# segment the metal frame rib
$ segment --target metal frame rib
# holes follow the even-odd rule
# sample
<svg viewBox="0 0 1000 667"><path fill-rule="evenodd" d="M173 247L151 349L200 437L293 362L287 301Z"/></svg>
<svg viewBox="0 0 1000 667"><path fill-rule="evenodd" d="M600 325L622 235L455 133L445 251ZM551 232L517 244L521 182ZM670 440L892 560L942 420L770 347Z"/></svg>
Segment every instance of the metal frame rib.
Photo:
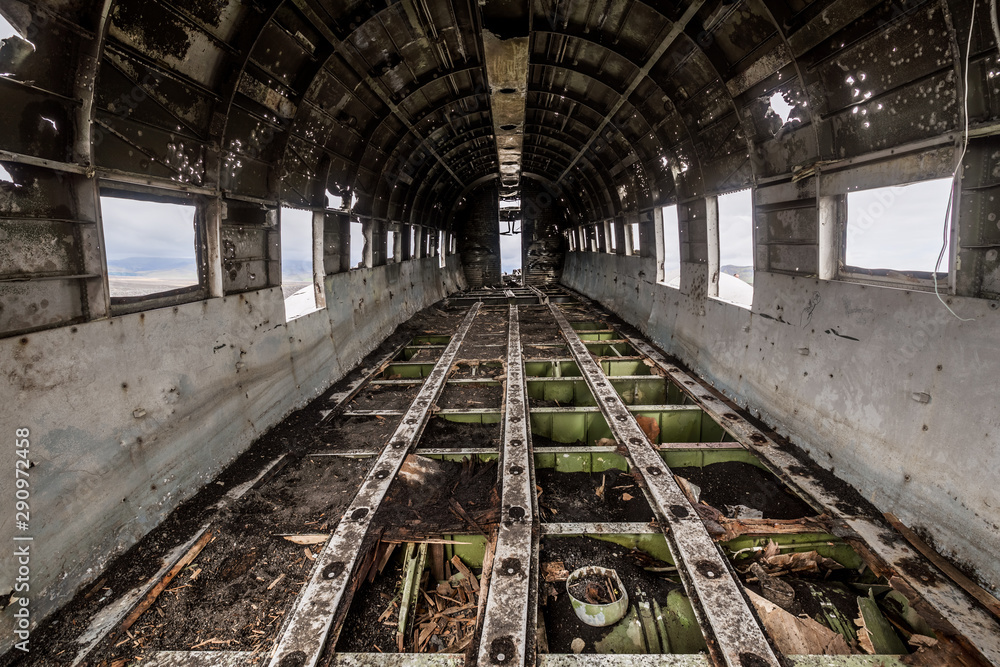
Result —
<svg viewBox="0 0 1000 667"><path fill-rule="evenodd" d="M730 667L769 666L776 667L780 664L733 576L727 562L706 530L701 520L676 482L669 468L650 444L641 428L608 379L557 306L550 303L549 308L559 325L578 366L600 407L616 440L626 447L634 467L642 476L664 524L662 528L686 587L699 602L695 607L710 641L714 637L716 657Z"/></svg>
<svg viewBox="0 0 1000 667"><path fill-rule="evenodd" d="M478 665L525 665L528 649L529 612L532 586L532 551L536 522L533 470L526 391L520 342L518 307L511 304L508 334L507 372L501 460L502 482L502 519L498 531L495 550L492 583L489 588L483 622Z"/></svg>
<svg viewBox="0 0 1000 667"><path fill-rule="evenodd" d="M408 454L424 429L432 406L439 397L458 351L480 308L480 304L475 304L471 308L424 384L361 486L351 505L347 508L330 540L317 557L309 581L298 596L268 664L272 667L314 667L322 654L332 623L358 559L360 549L376 511Z"/></svg>

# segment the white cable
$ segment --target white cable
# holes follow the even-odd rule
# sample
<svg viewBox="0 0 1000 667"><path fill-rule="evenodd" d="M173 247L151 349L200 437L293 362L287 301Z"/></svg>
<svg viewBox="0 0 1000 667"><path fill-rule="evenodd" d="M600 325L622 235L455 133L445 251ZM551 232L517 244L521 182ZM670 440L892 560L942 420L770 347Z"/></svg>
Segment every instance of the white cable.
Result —
<svg viewBox="0 0 1000 667"><path fill-rule="evenodd" d="M970 26L965 59L963 101L964 134L960 153L952 177L952 187L949 195L943 234L943 243L932 275L935 294L940 302L954 317L963 322L974 321L975 318L962 318L945 302L940 293L937 275L946 252L948 246L952 215L954 192L959 183L959 176L962 164L966 155L969 141L969 115L968 111L969 97L969 69L972 39L975 21L975 13L977 0L973 0L970 18ZM996 0L991 0L993 11L991 17L995 32L999 33L995 11Z"/></svg>

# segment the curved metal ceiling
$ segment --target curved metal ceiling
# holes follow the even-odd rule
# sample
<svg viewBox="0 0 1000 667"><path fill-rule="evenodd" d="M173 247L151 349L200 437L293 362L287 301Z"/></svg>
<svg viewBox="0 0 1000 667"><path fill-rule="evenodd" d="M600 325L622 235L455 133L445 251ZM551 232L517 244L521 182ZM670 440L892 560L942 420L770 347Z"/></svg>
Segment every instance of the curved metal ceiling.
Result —
<svg viewBox="0 0 1000 667"><path fill-rule="evenodd" d="M521 170L562 198L573 221L598 220L682 199L734 189L822 161L843 159L947 134L962 127L963 45L955 36L969 27L969 4L958 0L522 0L486 0L485 9L470 0L386 0L382 2L227 0L42 0L1 0L0 7L11 21L34 36L34 52L0 57L10 73L0 84L17 87L54 122L55 137L10 139L5 149L50 160L93 164L111 173L140 175L185 187L220 189L229 196L316 206L325 191L357 197L357 215L443 227L469 189L500 173L484 41L484 11L500 15L520 6L530 25ZM995 52L984 2L972 44L970 85L982 95L970 112L973 122L995 119L999 103L990 90L988 69ZM769 100L777 92L793 110L787 122L777 116ZM91 100L78 94L88 71L96 81ZM79 128L80 104L93 125ZM7 109L9 120L25 109Z"/></svg>

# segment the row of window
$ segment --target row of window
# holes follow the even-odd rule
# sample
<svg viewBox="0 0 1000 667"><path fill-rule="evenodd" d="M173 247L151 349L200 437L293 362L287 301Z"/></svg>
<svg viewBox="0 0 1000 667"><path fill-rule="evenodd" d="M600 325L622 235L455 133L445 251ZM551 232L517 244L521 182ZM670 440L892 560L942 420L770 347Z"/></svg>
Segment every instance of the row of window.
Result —
<svg viewBox="0 0 1000 667"><path fill-rule="evenodd" d="M109 288L112 304L146 298L152 300L171 292L197 289L204 286L205 278L200 270L197 207L191 204L130 198L117 193L101 195L102 222ZM290 320L317 309L314 262L323 243L323 238L314 234L313 213L306 210L283 208L280 213L281 282L286 304L286 318ZM400 261L404 233L409 236L410 257L439 257L439 266L444 267L446 256L456 253L456 238L446 231L435 234L418 233L418 226L399 224L384 236L385 247L377 252L390 263ZM350 224L349 249L351 270L364 267L365 237L361 221L352 220Z"/></svg>
<svg viewBox="0 0 1000 667"><path fill-rule="evenodd" d="M913 288L915 280L940 280L948 275L951 265L947 219L954 180L947 178L919 182L914 184L856 191L838 199L838 204L847 210L839 215L844 221L842 233L831 236L819 235L819 253L826 252L825 243L840 244L834 249L839 262L834 275L820 276L881 284L897 283ZM747 189L717 196L718 221L714 228L718 250L719 284L717 298L748 307L753 297L755 232L752 190ZM662 208L662 234L664 242L657 254L663 268L659 281L671 287L679 287L681 266L680 234L676 204ZM618 253L615 223L608 221L574 228L567 232L570 250L574 251ZM625 225L626 255L640 255L638 223Z"/></svg>

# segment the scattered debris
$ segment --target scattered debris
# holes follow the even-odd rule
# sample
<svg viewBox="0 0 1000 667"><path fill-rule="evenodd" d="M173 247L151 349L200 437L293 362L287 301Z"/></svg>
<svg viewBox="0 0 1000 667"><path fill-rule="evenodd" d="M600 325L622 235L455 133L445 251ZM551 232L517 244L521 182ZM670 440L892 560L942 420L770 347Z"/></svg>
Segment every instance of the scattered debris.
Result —
<svg viewBox="0 0 1000 667"><path fill-rule="evenodd" d="M807 617L796 617L768 600L748 590L747 594L754 605L768 634L781 652L787 655L848 655L853 653L842 635Z"/></svg>
<svg viewBox="0 0 1000 667"><path fill-rule="evenodd" d="M650 443L654 445L659 442L660 428L657 418L649 417L638 415L635 418L638 424L648 439Z"/></svg>
<svg viewBox="0 0 1000 667"><path fill-rule="evenodd" d="M282 535L283 539L294 543L298 545L310 545L321 544L325 542L329 539L330 535L326 534L305 534L303 535Z"/></svg>
<svg viewBox="0 0 1000 667"><path fill-rule="evenodd" d="M565 582L568 578L570 573L565 567L564 561L555 561L542 563L541 568L544 581L550 583L556 583Z"/></svg>
<svg viewBox="0 0 1000 667"><path fill-rule="evenodd" d="M582 638L574 638L571 644L571 648L574 654L580 654L584 649L586 645Z"/></svg>

